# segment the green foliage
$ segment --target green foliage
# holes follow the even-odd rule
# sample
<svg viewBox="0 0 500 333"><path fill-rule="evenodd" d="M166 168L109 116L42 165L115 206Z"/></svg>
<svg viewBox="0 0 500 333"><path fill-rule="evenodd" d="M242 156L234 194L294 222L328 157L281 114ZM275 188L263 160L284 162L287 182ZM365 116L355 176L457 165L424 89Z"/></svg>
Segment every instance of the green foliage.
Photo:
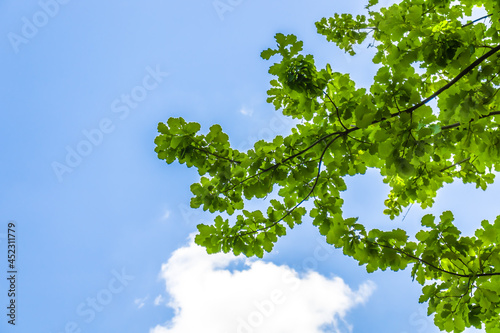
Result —
<svg viewBox="0 0 500 333"><path fill-rule="evenodd" d="M316 22L318 32L353 56L353 46L369 39L374 62L379 68L370 89L358 88L347 74L333 71L330 65L317 69L312 55L302 55L303 43L292 35L276 34L277 47L262 51L262 59L276 57L279 61L270 67L269 73L275 76L268 91L268 101L285 115L302 120L287 137L277 136L272 142L258 141L250 151L242 152L231 148L227 136L218 125L211 126L207 135L199 134L200 125L180 118L170 118L167 123L158 125L159 136L155 139L157 156L170 164L175 161L196 167L201 177L199 182L192 185L191 207L228 214L229 218L217 216L212 225L199 225L195 241L212 253L223 251L260 257L271 250L278 239L302 220L307 213L327 241L365 266L368 272L390 269L396 271L411 266L411 277L424 287L419 302L428 302L428 314L434 314L435 323L441 330L460 332L467 327L484 327L488 333L500 331L500 217L492 224L485 220L473 236L463 236L453 223L452 212L444 212L438 220L430 214L423 217L421 231L410 237L402 228L390 231L368 230L355 218L343 217L340 192L346 190L345 177L364 173L369 168L377 168L391 189L384 213L393 219L412 203L424 208L432 206L437 192L444 184L459 180L485 190L500 169L500 77L500 35L500 1L407 0L376 11L371 10L378 1L369 0L366 16L336 15ZM245 200L260 199L267 203L267 210L245 210ZM471 18L473 6L483 6L489 16ZM301 204L312 198L314 207L308 212ZM279 199L265 200L270 193L275 193ZM437 99L437 109L427 105Z"/></svg>

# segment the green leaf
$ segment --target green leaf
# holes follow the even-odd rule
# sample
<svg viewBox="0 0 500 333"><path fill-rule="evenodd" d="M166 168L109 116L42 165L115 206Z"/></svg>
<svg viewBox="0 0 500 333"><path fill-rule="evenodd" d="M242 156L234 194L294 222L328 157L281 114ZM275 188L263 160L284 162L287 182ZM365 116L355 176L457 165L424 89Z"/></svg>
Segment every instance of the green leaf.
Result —
<svg viewBox="0 0 500 333"><path fill-rule="evenodd" d="M199 131L201 127L199 123L195 123L191 122L186 125L186 130L187 134L194 134Z"/></svg>
<svg viewBox="0 0 500 333"><path fill-rule="evenodd" d="M176 149L185 139L185 138L177 136L176 136L172 138L170 146L171 148Z"/></svg>
<svg viewBox="0 0 500 333"><path fill-rule="evenodd" d="M434 222L435 218L432 214L428 214L424 216L421 221L421 225L427 227L431 228L436 226Z"/></svg>

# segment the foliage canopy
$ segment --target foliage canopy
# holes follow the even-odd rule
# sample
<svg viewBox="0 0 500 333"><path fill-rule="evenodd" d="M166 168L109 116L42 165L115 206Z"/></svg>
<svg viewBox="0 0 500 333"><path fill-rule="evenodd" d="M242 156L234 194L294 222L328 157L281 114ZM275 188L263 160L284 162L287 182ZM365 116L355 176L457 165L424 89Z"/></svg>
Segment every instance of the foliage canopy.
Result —
<svg viewBox="0 0 500 333"><path fill-rule="evenodd" d="M313 55L302 55L303 43L293 35L276 34L276 46L261 53L263 59L278 58L268 72L273 75L268 101L285 115L303 121L286 137L278 136L271 142L259 141L247 152L234 150L219 125L213 125L206 135L199 134L200 124L173 117L158 126L159 136L155 139L157 156L170 164L176 160L198 170L201 180L191 186L192 194L191 207L236 216L230 220L217 215L212 225L199 225L196 243L205 247L209 253L226 252L262 257L288 229L300 223L307 212L328 242L365 266L368 272L390 269L396 271L411 266L411 275L423 288L419 302L428 302L428 315L435 313L434 322L441 330L460 332L467 327L485 328L488 333L500 332L500 216L494 222L484 221L473 236L463 236L453 223L455 217L448 210L439 217L425 215L421 222L423 229L410 238L405 230L397 229L391 231L369 230L355 218L345 218L342 213L343 202L339 193L347 189L343 177L366 173L367 168L377 168L391 189L384 213L393 218L414 202L425 208L433 205L437 189L458 179L484 189L494 181L495 173L500 171L500 77L500 35L500 1L405 0L386 8L374 10L378 0L369 0L367 15L335 14L316 23L317 31L344 51L354 56L354 46L372 38L370 45L376 49L373 62L379 66L370 89L358 88L348 74L333 71L330 65L320 69L316 68ZM281 198L269 200L267 210L245 211L245 200L262 199L274 191ZM481 5L486 16L473 17L473 8ZM302 204L310 199L315 207L308 212ZM437 100L437 107L428 106L431 100Z"/></svg>

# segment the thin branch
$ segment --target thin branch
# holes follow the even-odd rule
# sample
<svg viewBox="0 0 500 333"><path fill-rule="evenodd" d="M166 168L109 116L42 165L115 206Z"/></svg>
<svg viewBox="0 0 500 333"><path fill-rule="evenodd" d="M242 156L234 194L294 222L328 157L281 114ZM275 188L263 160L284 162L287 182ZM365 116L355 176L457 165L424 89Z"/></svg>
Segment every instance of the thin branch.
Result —
<svg viewBox="0 0 500 333"><path fill-rule="evenodd" d="M419 103L403 111L391 115L390 119L391 118L399 115L402 113L408 113L413 111L426 104L433 99L448 89L461 79L464 76L470 72L485 60L500 50L500 45L498 45L477 59L475 61L462 71L454 78L444 86L437 91L429 97L425 99Z"/></svg>
<svg viewBox="0 0 500 333"><path fill-rule="evenodd" d="M194 143L198 145L196 146L190 146L197 150L201 151L209 155L211 155L221 159L223 159L236 164L241 164L241 162L225 157L219 155L215 153L209 151L204 148L200 147L201 145L199 142L194 139L195 138L190 137L190 140Z"/></svg>
<svg viewBox="0 0 500 333"><path fill-rule="evenodd" d="M448 89L485 60L500 50L500 44L477 59L475 61L462 71L453 79L429 97L423 100L417 104L405 110L392 114L388 117L374 121L369 125L374 125L398 116L404 113L410 113L432 100ZM261 169L259 173L248 177L241 181L241 182L225 191L229 191L249 180L259 176L266 172L277 168L288 161L307 152L321 142L333 136L346 136L352 132L362 129L354 125L354 127L347 129L346 127L345 131L337 131L326 135L322 137L303 150L298 152L279 162L265 169ZM460 124L455 124L449 125L442 127L447 129L459 126ZM489 116L500 113L499 111L495 111L486 116Z"/></svg>
<svg viewBox="0 0 500 333"><path fill-rule="evenodd" d="M375 242L372 242L375 244L382 247L389 249L391 249L399 253L418 261L418 262L422 263L439 271L452 275L464 278L478 277L495 276L500 276L500 273L490 273L472 274L466 275L468 274L461 274L454 272L448 271L438 267L418 257L412 255L398 248L396 248Z"/></svg>
<svg viewBox="0 0 500 333"><path fill-rule="evenodd" d="M191 146L195 149L203 152L207 154L207 155L211 155L216 157L220 159L224 159L224 160L237 164L241 164L241 162L239 161L233 160L219 155L206 150L206 149L194 146Z"/></svg>
<svg viewBox="0 0 500 333"><path fill-rule="evenodd" d="M445 244L450 251L451 252L455 254L457 254L456 253L450 245L439 235L439 239L441 240L443 244ZM468 269L470 269L466 263L459 257L458 256L458 260ZM459 267L450 259L450 261L456 268L461 270L465 272L465 270L464 269Z"/></svg>
<svg viewBox="0 0 500 333"><path fill-rule="evenodd" d="M470 160L470 157L467 158L462 160L451 165L440 170L440 172L442 172L446 170L454 167Z"/></svg>
<svg viewBox="0 0 500 333"><path fill-rule="evenodd" d="M330 146L332 144L339 138L343 135L338 135L327 144L322 153L318 165L318 172L316 178L315 176L315 181L311 189L307 195L284 215L278 220L264 227L254 230L256 231L246 232L232 237L239 237L255 233L260 231L264 231L276 225L281 222L287 217L308 199L313 193L318 183L321 172L322 161L326 152Z"/></svg>
<svg viewBox="0 0 500 333"><path fill-rule="evenodd" d="M327 97L335 108L336 109L337 117L340 123L345 130L349 130L348 129L343 123L340 116L340 112L338 107L337 106L333 101L329 95L324 90L323 92Z"/></svg>
<svg viewBox="0 0 500 333"><path fill-rule="evenodd" d="M466 275L453 272L447 271L432 264L418 257L412 255L403 251L403 250L375 242L373 242L377 245L388 249L391 249L397 252L413 259L437 270L442 272L461 277L469 277L469 275Z"/></svg>
<svg viewBox="0 0 500 333"><path fill-rule="evenodd" d="M500 50L500 45L497 46L477 59L471 64L462 71L454 78L444 86L438 90L429 97L425 99L413 106L405 110L394 113L387 117L379 120L374 121L369 125L373 125L398 116L404 113L408 113L412 112L422 106L426 104L435 98L448 89L461 79L464 76L470 72L485 60ZM349 133L359 129L361 129L355 125L352 129L346 130L345 134L349 134ZM336 133L332 133L333 135L341 133L337 132Z"/></svg>
<svg viewBox="0 0 500 333"><path fill-rule="evenodd" d="M458 127L462 124L459 122L449 125L443 126L442 125L441 130L453 129L452 128ZM500 115L500 111L493 111L488 114L489 115L484 115L478 118L481 119L482 119L496 115Z"/></svg>
<svg viewBox="0 0 500 333"><path fill-rule="evenodd" d="M294 154L290 156L284 160L270 167L265 169L261 169L259 173L248 177L232 187L220 193L223 193L231 190L235 188L245 182L253 178L257 177L266 172L276 168L294 158L306 152L315 146L319 143L335 135L346 135L353 139L361 142L366 143L348 135L350 133L360 129L359 127L355 126L343 132L339 131L326 135L322 137L305 149ZM444 126L441 127L441 130L446 130L458 127L462 124L458 122L453 124ZM500 111L494 111L486 115L480 117L479 119L483 119L491 116L500 115ZM372 122L371 126L372 125L380 122L383 120ZM240 163L242 162L235 161L233 162ZM394 117L398 115L396 114ZM383 119L384 120L388 119Z"/></svg>
<svg viewBox="0 0 500 333"><path fill-rule="evenodd" d="M257 177L266 172L275 169L289 161L305 153L324 140L336 135L341 136L345 135L358 129L357 127L353 127L353 128L343 131L334 132L324 136L319 139L303 150L296 153L270 167L263 169L258 173L254 175L248 177L243 180L237 185L225 191L229 191L233 189L237 186L253 178Z"/></svg>
<svg viewBox="0 0 500 333"><path fill-rule="evenodd" d="M323 92L327 97L330 101L336 110L337 116L338 119L341 125L345 130L349 130L342 121L340 116L340 112L338 107L337 106L333 101L331 97L324 91ZM347 135L348 137L361 143L368 143L348 135Z"/></svg>

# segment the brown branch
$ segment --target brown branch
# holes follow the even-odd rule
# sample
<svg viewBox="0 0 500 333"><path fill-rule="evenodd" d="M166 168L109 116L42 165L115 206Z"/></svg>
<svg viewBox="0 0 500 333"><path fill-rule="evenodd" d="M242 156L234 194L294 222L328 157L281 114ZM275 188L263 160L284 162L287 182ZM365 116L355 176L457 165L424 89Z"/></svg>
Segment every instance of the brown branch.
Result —
<svg viewBox="0 0 500 333"><path fill-rule="evenodd" d="M444 86L438 90L429 97L425 99L413 106L405 110L394 113L387 117L379 120L374 121L369 125L374 125L389 119L399 116L404 113L410 113L431 101L431 100L435 98L448 89L461 79L464 76L470 72L485 60L500 50L500 45L498 45L477 59L471 64L462 71L454 78ZM359 129L361 129L355 125L352 129L346 130L345 134L349 134L349 133ZM340 133L331 133L334 135Z"/></svg>
<svg viewBox="0 0 500 333"><path fill-rule="evenodd" d="M245 182L253 178L257 177L266 172L275 169L284 164L290 160L303 154L308 151L321 142L331 137L336 135L341 136L345 135L358 129L357 127L353 127L353 128L343 131L334 132L324 136L317 140L309 146L303 150L296 153L270 167L263 169L258 173L254 175L248 177L244 179L238 184L223 192L226 192L231 190Z"/></svg>
<svg viewBox="0 0 500 333"><path fill-rule="evenodd" d="M466 274L461 274L445 270L434 265L418 257L412 255L398 248L396 248L375 242L372 242L375 244L381 247L388 248L386 249L391 249L397 252L413 259L428 266L433 268L444 273L445 273L463 278L479 277L494 276L500 276L500 273L484 273L468 275Z"/></svg>
<svg viewBox="0 0 500 333"><path fill-rule="evenodd" d="M420 258L407 253L400 249L374 242L374 244L375 244L381 247L393 250L399 253L418 261L418 262L422 263L439 271L453 275L461 277L469 277L469 275L466 275L453 272L450 272L436 266Z"/></svg>
<svg viewBox="0 0 500 333"><path fill-rule="evenodd" d="M235 237L239 237L255 233L260 231L264 231L276 225L281 222L287 217L308 199L313 193L318 183L321 172L321 168L323 159L325 154L328 149L336 140L342 136L339 134L327 144L322 153L318 165L318 171L316 176L315 181L311 189L307 195L298 203L292 208L288 211L278 220L266 226L255 230L256 231L247 232L230 237L229 238Z"/></svg>
<svg viewBox="0 0 500 333"><path fill-rule="evenodd" d="M348 130L348 129L343 123L340 116L340 112L338 107L337 106L333 101L329 95L324 90L323 92L328 98L332 104L335 108L336 109L337 117L342 127L346 130Z"/></svg>
<svg viewBox="0 0 500 333"><path fill-rule="evenodd" d="M442 235L439 235L439 239L441 240L443 244L445 244L448 249L453 253L456 254L456 253L449 243L444 240L441 236ZM461 270L465 272L465 270L454 263L452 259L450 259L450 261L456 268ZM458 260L468 269L470 269L468 265L458 256Z"/></svg>
<svg viewBox="0 0 500 333"><path fill-rule="evenodd" d="M437 91L429 97L425 99L419 103L403 111L393 114L389 118L397 116L403 113L407 113L412 112L422 106L426 104L433 99L452 86L457 82L464 76L470 72L485 60L500 50L500 45L498 45L477 59L471 64L462 71L454 78L444 86Z"/></svg>
<svg viewBox="0 0 500 333"><path fill-rule="evenodd" d="M192 145L191 147L192 147L197 150L201 151L207 154L207 155L211 155L216 157L220 159L223 159L236 164L241 164L241 162L225 157L219 155L215 153L209 151L202 147L200 143L193 138L191 136L190 139L193 143L197 145L197 146Z"/></svg>
<svg viewBox="0 0 500 333"><path fill-rule="evenodd" d="M444 168L439 171L442 172L446 170L454 167L470 160L470 157L469 157L467 158L466 158L449 166Z"/></svg>
<svg viewBox="0 0 500 333"><path fill-rule="evenodd" d="M428 103L430 101L448 89L485 60L500 50L500 44L477 59L462 71L453 79L429 97L423 100L417 104L407 109L390 115L389 117L374 121L370 125L374 125L398 116L404 113L409 113ZM337 135L346 136L350 133L358 130L361 128L355 126L344 131L339 131L328 134L319 139L305 149L290 156L282 161L275 164L270 167L263 169L258 173L246 178L236 185L223 192L229 191L251 179L257 177L266 172L277 168L281 165L294 158L303 154L311 149L319 143L333 136ZM446 125L443 128L447 129L459 126L460 124ZM486 116L489 116L500 113L499 111L495 111Z"/></svg>
<svg viewBox="0 0 500 333"><path fill-rule="evenodd" d="M441 130L445 130L455 128L460 126L462 124L459 122L453 124L444 126L441 127ZM490 112L488 115L484 115L480 117L478 118L481 119L482 119L496 115L500 115L500 111L493 111L494 112Z"/></svg>
<svg viewBox="0 0 500 333"><path fill-rule="evenodd" d="M224 157L206 150L206 149L194 146L191 146L195 149L203 152L207 154L207 155L211 155L216 157L220 159L223 159L230 162L237 164L241 164L241 162L239 161L233 160L226 157Z"/></svg>
<svg viewBox="0 0 500 333"><path fill-rule="evenodd" d="M471 64L461 72L453 79L429 97L425 99L417 104L405 110L392 114L387 118L383 118L379 120L374 121L369 125L373 125L389 119L400 115L404 113L408 113L412 112L422 106L426 104L439 95L448 89L485 60L500 50L500 45L496 46L496 47L477 59ZM319 139L314 143L310 146L304 150L297 153L284 160L283 162L291 159L304 153L313 147L318 143L332 136L341 134L346 135L352 132L361 129L355 125L353 128L347 129L343 132L335 132L327 135ZM271 170L275 166L262 170L262 173Z"/></svg>

